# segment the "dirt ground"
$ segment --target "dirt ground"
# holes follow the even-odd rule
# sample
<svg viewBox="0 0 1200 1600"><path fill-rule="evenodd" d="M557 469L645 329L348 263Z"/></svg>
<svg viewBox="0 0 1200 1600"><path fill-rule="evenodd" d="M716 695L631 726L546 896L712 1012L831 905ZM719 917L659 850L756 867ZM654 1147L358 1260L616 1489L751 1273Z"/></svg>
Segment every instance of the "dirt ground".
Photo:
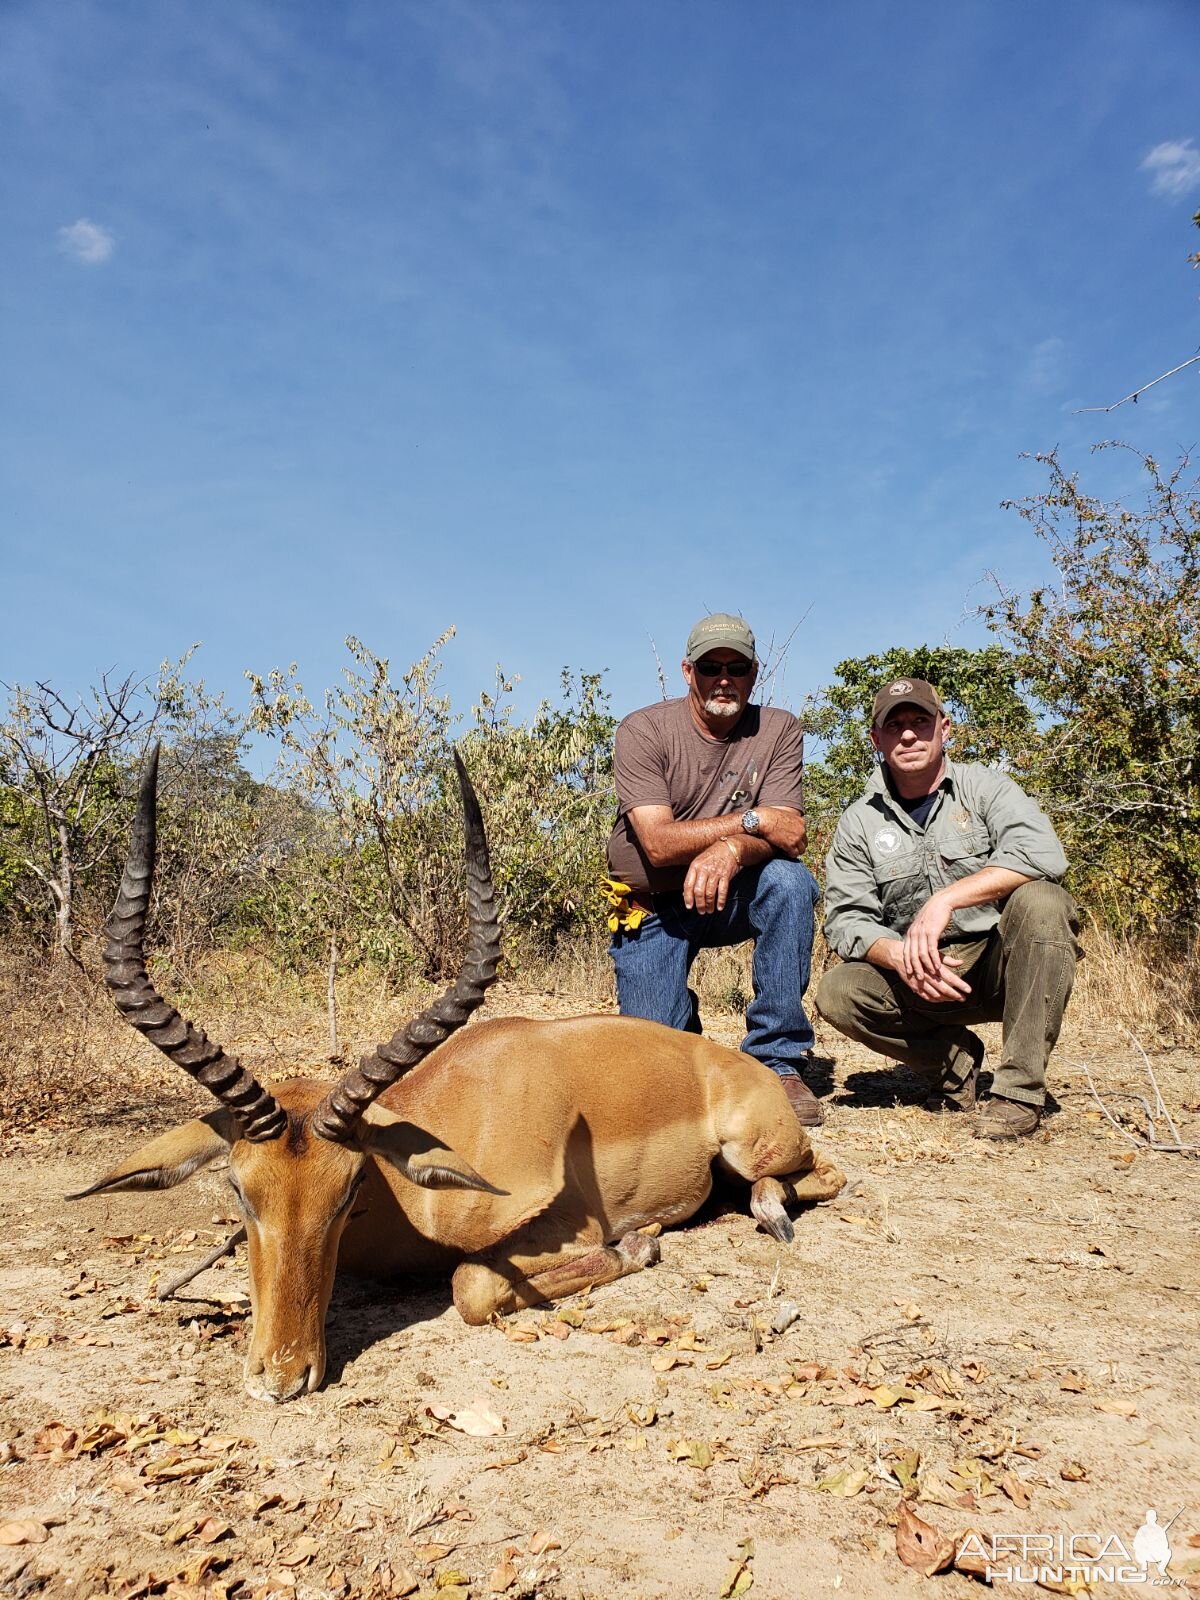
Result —
<svg viewBox="0 0 1200 1600"><path fill-rule="evenodd" d="M408 1286L339 1278L330 1314L330 1371L317 1394L278 1408L249 1401L240 1384L249 1317L244 1255L217 1265L165 1303L154 1292L233 1230L231 1198L222 1172L210 1169L168 1194L62 1199L201 1101L140 1054L84 1124L54 1118L5 1142L0 1317L0 1595L390 1595L599 1597L969 1595L980 1591L962 1570L925 1578L898 1559L895 1525L902 1500L943 1532L1075 1534L1131 1542L1150 1507L1170 1529L1173 1579L1200 1588L1196 1326L1200 1295L1196 1158L1147 1150L1141 1106L1115 1095L1152 1092L1143 1062L1128 1039L1074 1034L1059 1049L1052 1081L1060 1108L1033 1139L1004 1148L974 1139L969 1121L924 1113L911 1078L825 1034L819 1080L829 1119L815 1137L849 1174L842 1197L802 1215L790 1248L757 1230L740 1192L723 1192L695 1222L664 1235L661 1265L564 1304L481 1329L461 1324L443 1283ZM1197 1056L1173 1050L1149 1058L1184 1140L1200 1144ZM507 992L486 1011L565 1015L564 1002ZM1087 1090L1085 1066L1131 1137L1103 1119ZM499 1431L477 1436L454 1427L484 1413ZM707 1030L736 1044L728 1016Z"/></svg>

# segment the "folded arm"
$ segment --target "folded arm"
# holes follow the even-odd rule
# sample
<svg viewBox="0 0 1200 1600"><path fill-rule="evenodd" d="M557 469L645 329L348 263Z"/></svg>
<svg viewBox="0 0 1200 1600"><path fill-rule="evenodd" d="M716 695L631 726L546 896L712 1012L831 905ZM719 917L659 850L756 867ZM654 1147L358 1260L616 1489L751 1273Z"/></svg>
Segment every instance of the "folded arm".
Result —
<svg viewBox="0 0 1200 1600"><path fill-rule="evenodd" d="M730 883L743 866L762 864L776 854L798 860L806 845L806 822L802 814L788 807L768 806L756 808L760 823L760 834L751 836L742 829L741 813L682 821L675 820L669 805L634 806L627 817L648 860L654 867L689 866L683 888L684 904L705 914L725 907Z"/></svg>

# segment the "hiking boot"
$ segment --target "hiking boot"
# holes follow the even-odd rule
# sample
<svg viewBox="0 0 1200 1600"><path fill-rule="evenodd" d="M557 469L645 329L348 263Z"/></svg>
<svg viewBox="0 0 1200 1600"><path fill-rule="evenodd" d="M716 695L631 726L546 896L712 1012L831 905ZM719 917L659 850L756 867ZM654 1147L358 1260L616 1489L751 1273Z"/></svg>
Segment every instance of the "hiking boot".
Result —
<svg viewBox="0 0 1200 1600"><path fill-rule="evenodd" d="M824 1112L820 1102L798 1074L791 1073L786 1075L780 1074L780 1081L797 1120L804 1127L817 1127L824 1123Z"/></svg>
<svg viewBox="0 0 1200 1600"><path fill-rule="evenodd" d="M996 1140L1012 1140L1030 1135L1038 1128L1041 1117L1040 1108L994 1096L985 1103L981 1113L978 1130L980 1137Z"/></svg>

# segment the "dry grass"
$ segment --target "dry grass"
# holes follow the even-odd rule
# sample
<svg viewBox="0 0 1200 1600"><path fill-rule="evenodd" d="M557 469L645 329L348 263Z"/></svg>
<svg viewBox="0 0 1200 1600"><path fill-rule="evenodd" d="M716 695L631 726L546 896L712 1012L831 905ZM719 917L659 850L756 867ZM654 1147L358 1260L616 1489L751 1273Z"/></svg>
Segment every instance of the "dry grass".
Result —
<svg viewBox="0 0 1200 1600"><path fill-rule="evenodd" d="M0 954L0 1128L69 1116L78 1122L82 1106L101 1117L121 1106L126 1078L172 1102L185 1103L189 1088L164 1059L157 1074L145 1070L146 1048L116 1015L91 965L86 971L49 965L40 954L11 948ZM191 984L164 970L158 981L183 1012L238 1052L248 1067L267 1077L338 1070L329 1055L324 974L281 974L266 958L249 953L222 953L205 960ZM1063 1037L1064 1047L1104 1041L1127 1046L1130 1031L1148 1046L1188 1044L1200 1019L1200 974L1195 947L1126 943L1093 925L1084 936L1088 955L1081 965ZM518 952L488 1007L490 1014L521 1013L536 994L563 1014L614 1009L615 997L605 935L598 929L561 944L553 959ZM375 972L344 975L338 987L341 1058L350 1061L427 1003L432 991L423 985L397 993ZM717 1021L741 1015L751 991L749 946L702 953L693 976L704 1013ZM813 972L819 975L829 958L819 937ZM124 1071L136 1059L137 1074Z"/></svg>
<svg viewBox="0 0 1200 1600"><path fill-rule="evenodd" d="M1079 968L1069 1016L1070 1024L1133 1031L1147 1043L1192 1045L1200 1018L1200 951L1194 933L1174 943L1122 940L1097 924L1086 926L1082 938L1086 953Z"/></svg>

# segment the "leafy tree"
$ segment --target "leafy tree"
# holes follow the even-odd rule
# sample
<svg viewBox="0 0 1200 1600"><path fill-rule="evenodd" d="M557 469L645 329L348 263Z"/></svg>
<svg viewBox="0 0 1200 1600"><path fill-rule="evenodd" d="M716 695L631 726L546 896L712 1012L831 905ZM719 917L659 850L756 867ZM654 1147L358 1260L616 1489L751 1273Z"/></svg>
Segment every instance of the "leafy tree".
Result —
<svg viewBox="0 0 1200 1600"><path fill-rule="evenodd" d="M498 668L494 693L482 695L473 710L473 726L463 738L463 752L486 804L495 878L513 934L544 948L586 916L600 914L597 884L616 804L612 775L612 742L616 724L600 674L562 672L560 706L543 701L526 724L515 720L510 698L513 685Z"/></svg>
<svg viewBox="0 0 1200 1600"><path fill-rule="evenodd" d="M47 683L11 688L7 718L0 724L0 742L7 776L0 812L5 832L5 877L10 893L26 902L39 898L52 920L55 957L76 961L76 908L81 883L113 849L123 797L120 762L141 731L153 725L159 706L144 706L144 687L131 677L114 686L103 677L101 685L73 703ZM21 889L21 878L29 880L28 896Z"/></svg>
<svg viewBox="0 0 1200 1600"><path fill-rule="evenodd" d="M1187 458L1166 474L1152 458L1135 452L1149 485L1140 509L1104 502L1085 493L1052 452L1038 457L1050 476L1047 491L1012 504L1049 549L1057 579L1025 596L1004 591L983 614L1015 652L1020 680L1044 714L1030 777L1063 832L1079 890L1117 925L1163 927L1181 918L1194 923L1200 882L1200 482L1187 480Z"/></svg>
<svg viewBox="0 0 1200 1600"><path fill-rule="evenodd" d="M462 946L462 826L457 787L448 764L454 715L437 686L440 653L454 631L449 629L394 684L389 664L352 637L346 642L356 664L316 711L292 668L263 677L250 674L254 726L280 740L283 773L316 807L323 830L274 882L259 889L270 901L273 923L297 955L318 940L329 950L331 978L338 961L377 961L392 971L415 964L424 976L438 980L457 968ZM593 903L602 842L612 815L611 738L614 725L598 675L563 673L563 706L541 705L527 724L516 719L511 699L514 682L498 669L493 689L480 695L461 744L487 817L495 878L508 924L520 938L545 943Z"/></svg>
<svg viewBox="0 0 1200 1600"><path fill-rule="evenodd" d="M312 932L329 946L331 969L347 950L372 955L394 969L416 953L425 976L438 979L450 968L452 953L443 934L444 881L448 869L446 843L430 836L431 827L440 828L432 807L448 757L450 700L436 691L440 652L455 630L449 629L393 684L389 663L351 636L345 642L357 666L344 670L344 683L326 693L319 713L305 694L295 666L263 676L250 672L252 727L280 740L282 771L287 780L327 816L327 845L337 870L321 869L293 903L307 905L317 925Z"/></svg>
<svg viewBox="0 0 1200 1600"><path fill-rule="evenodd" d="M845 806L861 793L876 759L869 735L871 710L875 694L882 685L901 677L920 677L936 685L955 724L953 755L958 759L1021 767L1035 738L1034 716L1018 689L1018 665L1012 653L998 646L972 649L944 645L895 648L838 663L836 680L803 709L805 730L824 743L822 759L810 764L806 775L807 802L812 820L822 834L828 833Z"/></svg>

